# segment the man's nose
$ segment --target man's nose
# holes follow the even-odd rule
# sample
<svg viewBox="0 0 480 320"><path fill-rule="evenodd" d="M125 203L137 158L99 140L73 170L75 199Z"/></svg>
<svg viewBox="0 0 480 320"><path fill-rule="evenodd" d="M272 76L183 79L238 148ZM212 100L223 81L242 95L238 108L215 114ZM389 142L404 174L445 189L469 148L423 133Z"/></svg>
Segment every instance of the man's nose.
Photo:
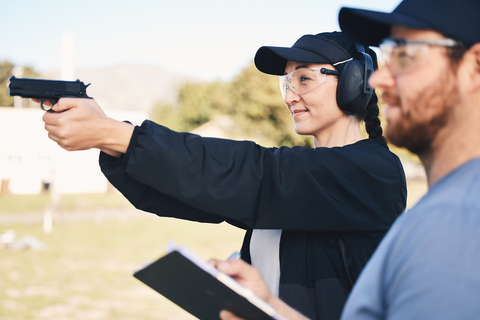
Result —
<svg viewBox="0 0 480 320"><path fill-rule="evenodd" d="M393 86L395 82L395 79L389 68L387 66L383 66L375 71L370 77L369 80L369 84L372 88L377 89L381 89L388 88Z"/></svg>

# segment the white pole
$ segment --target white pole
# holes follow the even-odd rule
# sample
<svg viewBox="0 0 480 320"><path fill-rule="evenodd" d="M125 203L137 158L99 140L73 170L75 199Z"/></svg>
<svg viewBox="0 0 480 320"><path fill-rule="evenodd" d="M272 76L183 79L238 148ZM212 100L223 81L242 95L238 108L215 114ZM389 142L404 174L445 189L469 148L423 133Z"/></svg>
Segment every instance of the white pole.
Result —
<svg viewBox="0 0 480 320"><path fill-rule="evenodd" d="M74 62L74 37L72 33L67 31L63 33L61 43L61 80L72 81L77 80L75 79Z"/></svg>

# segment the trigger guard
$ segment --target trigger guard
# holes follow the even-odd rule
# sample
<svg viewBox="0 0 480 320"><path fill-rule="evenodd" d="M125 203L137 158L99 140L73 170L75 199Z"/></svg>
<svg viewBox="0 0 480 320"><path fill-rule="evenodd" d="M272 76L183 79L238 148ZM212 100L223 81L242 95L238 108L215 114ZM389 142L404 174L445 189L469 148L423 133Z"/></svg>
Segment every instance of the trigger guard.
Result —
<svg viewBox="0 0 480 320"><path fill-rule="evenodd" d="M54 104L51 105L53 106L47 106L47 109L43 104L43 103L45 99L40 99L40 104L41 108L45 111L53 112L53 110L52 109ZM53 104L53 101L52 102Z"/></svg>

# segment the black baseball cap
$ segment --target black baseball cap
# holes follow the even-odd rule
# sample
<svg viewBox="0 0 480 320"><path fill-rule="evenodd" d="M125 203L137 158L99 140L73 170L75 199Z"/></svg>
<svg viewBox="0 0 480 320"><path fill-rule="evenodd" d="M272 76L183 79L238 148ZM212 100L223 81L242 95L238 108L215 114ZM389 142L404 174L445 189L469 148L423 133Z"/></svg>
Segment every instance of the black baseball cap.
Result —
<svg viewBox="0 0 480 320"><path fill-rule="evenodd" d="M340 11L339 16L339 24L346 37L355 42L365 45L378 46L383 39L389 37L391 26L395 25L419 29L433 30L441 33L445 36L453 39L462 41L465 46L469 47L476 43L480 42L480 29L479 25L480 9L480 0L404 0L390 13L343 7Z"/></svg>
<svg viewBox="0 0 480 320"><path fill-rule="evenodd" d="M274 75L284 75L286 65L289 60L299 62L308 63L331 64L342 69L342 63L352 59L349 53L339 45L322 36L321 33L316 35L304 35L295 42L292 47L282 47L264 46L257 50L254 60L255 65L257 69L264 73Z"/></svg>

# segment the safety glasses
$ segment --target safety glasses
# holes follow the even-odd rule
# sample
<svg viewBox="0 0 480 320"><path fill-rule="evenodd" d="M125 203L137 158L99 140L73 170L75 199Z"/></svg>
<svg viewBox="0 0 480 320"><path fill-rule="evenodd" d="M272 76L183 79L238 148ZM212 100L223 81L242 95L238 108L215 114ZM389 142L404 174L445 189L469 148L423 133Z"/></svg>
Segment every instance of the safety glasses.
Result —
<svg viewBox="0 0 480 320"><path fill-rule="evenodd" d="M411 40L401 39L385 38L380 45L382 56L382 63L384 66L388 66L393 74L399 74L412 69L424 63L428 59L429 53L429 49L431 46L454 47L460 47L464 45L460 42L451 39L421 40Z"/></svg>
<svg viewBox="0 0 480 320"><path fill-rule="evenodd" d="M290 73L280 77L280 87L282 95L284 100L288 90L290 90L298 95L302 95L310 92L326 81L328 75L339 75L339 72L331 70L324 68L301 68Z"/></svg>

